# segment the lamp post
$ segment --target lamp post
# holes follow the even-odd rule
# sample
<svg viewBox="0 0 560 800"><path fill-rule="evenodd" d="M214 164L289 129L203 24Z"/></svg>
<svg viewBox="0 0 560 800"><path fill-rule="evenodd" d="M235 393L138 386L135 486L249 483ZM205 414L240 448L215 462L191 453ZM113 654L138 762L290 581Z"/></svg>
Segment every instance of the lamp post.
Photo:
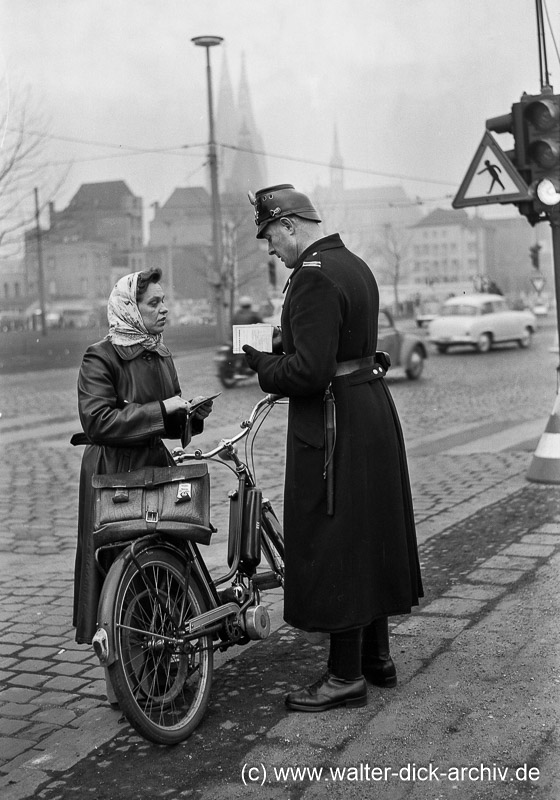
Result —
<svg viewBox="0 0 560 800"><path fill-rule="evenodd" d="M173 251L174 239L172 236L172 222L165 222L166 230L166 249L167 255L168 287L167 291L168 299L168 306L171 312L171 324L176 324L175 312L176 314L175 299L174 274L173 267Z"/></svg>
<svg viewBox="0 0 560 800"><path fill-rule="evenodd" d="M212 82L210 58L210 48L221 44L224 38L217 36L200 36L190 39L193 43L206 49L206 62L209 124L209 150L208 155L210 174L212 210L212 237L214 270L213 283L215 295L217 330L217 337L219 342L224 341L223 300L222 265L222 246L221 213L218 182L217 151L215 137L212 92Z"/></svg>

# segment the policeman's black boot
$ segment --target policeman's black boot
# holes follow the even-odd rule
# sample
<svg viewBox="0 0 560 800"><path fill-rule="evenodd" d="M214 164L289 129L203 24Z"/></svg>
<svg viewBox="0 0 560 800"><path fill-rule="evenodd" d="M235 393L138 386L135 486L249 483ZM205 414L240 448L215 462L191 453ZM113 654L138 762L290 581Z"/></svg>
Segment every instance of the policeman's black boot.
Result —
<svg viewBox="0 0 560 800"><path fill-rule="evenodd" d="M388 617L380 617L363 629L362 646L362 672L367 681L377 686L388 688L398 685L395 665L390 655L389 644Z"/></svg>
<svg viewBox="0 0 560 800"><path fill-rule="evenodd" d="M367 704L367 690L366 683L360 672L361 652L360 654L361 629L330 634L330 650L327 670L323 676L313 684L288 694L286 698L286 705L290 710L308 712L320 712L341 707L361 707Z"/></svg>

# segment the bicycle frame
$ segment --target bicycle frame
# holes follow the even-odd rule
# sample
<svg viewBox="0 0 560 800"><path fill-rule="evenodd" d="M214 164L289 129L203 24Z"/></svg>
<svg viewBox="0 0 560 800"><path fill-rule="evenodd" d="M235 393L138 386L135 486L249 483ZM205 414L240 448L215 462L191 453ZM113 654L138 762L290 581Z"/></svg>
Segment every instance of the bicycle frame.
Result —
<svg viewBox="0 0 560 800"><path fill-rule="evenodd" d="M271 571L257 573L255 564L244 562L243 539L247 496L249 491L258 491L250 468L236 453L235 444L248 435L264 409L273 405L280 397L268 394L255 406L249 419L241 423L242 431L230 439L224 439L211 451L204 453L200 450L189 453L179 448L172 453L177 464L187 460L232 460L239 487L230 493L230 520L228 537L229 569L223 576L213 579L196 544L187 540L179 542L161 534L147 535L124 547L111 566L103 585L98 610L98 629L93 640L94 649L103 666L111 666L116 661L115 631L111 621L115 597L124 574L131 561L136 564L145 581L147 589L161 607L162 616L169 613L138 560L140 554L156 546L176 555L185 565L185 584L190 580L194 581L201 592L208 610L182 623L178 639L185 642L206 635L214 637L214 650L224 650L233 645L267 637L270 631L268 614L260 602L260 592L283 586L283 577L277 564ZM265 499L259 507L254 520L259 547L264 534L265 547L282 540L281 526L269 501ZM220 594L217 587L233 580L232 586ZM281 562L283 551L278 555Z"/></svg>

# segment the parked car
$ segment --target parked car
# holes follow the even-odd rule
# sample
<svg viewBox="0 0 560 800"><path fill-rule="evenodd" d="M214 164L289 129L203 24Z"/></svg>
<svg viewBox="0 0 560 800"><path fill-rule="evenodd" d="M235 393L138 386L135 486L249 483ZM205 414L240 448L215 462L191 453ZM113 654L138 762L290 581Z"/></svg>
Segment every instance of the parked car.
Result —
<svg viewBox="0 0 560 800"><path fill-rule="evenodd" d="M536 317L546 317L549 311L548 304L545 302L541 301L534 304L532 310Z"/></svg>
<svg viewBox="0 0 560 800"><path fill-rule="evenodd" d="M450 347L465 345L471 346L481 353L487 352L496 344L504 342L517 342L521 348L529 347L537 327L536 317L530 310L519 311L510 309L504 297L500 295L481 293L451 298L444 303L440 311L440 315L429 324L428 340L435 345L439 353L445 353Z"/></svg>
<svg viewBox="0 0 560 800"><path fill-rule="evenodd" d="M391 369L395 367L402 367L407 377L412 380L418 379L422 374L425 360L428 356L427 350L423 341L416 335L401 332L395 325L391 313L385 309L381 309L379 313L378 330L378 340L377 349L388 352L391 359Z"/></svg>
<svg viewBox="0 0 560 800"><path fill-rule="evenodd" d="M441 305L439 301L424 301L419 307L415 316L416 325L420 328L426 326L434 319L438 316L439 310Z"/></svg>

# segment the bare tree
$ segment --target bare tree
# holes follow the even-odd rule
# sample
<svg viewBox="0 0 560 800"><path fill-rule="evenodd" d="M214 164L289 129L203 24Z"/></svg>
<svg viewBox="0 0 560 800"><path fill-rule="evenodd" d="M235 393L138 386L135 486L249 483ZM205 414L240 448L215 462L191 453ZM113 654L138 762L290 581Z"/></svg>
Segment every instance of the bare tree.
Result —
<svg viewBox="0 0 560 800"><path fill-rule="evenodd" d="M384 273L392 284L394 296L394 312L398 314L400 306L399 286L403 277L411 239L411 235L406 236L402 228L398 228L387 222L383 227L383 232L376 243L376 250Z"/></svg>
<svg viewBox="0 0 560 800"><path fill-rule="evenodd" d="M48 137L46 124L42 115L34 105L29 91L22 91L13 96L5 77L0 82L0 258L16 256L20 249L24 230L34 223L34 189L39 188L42 207L46 206L60 187L64 178L54 177L46 154Z"/></svg>

